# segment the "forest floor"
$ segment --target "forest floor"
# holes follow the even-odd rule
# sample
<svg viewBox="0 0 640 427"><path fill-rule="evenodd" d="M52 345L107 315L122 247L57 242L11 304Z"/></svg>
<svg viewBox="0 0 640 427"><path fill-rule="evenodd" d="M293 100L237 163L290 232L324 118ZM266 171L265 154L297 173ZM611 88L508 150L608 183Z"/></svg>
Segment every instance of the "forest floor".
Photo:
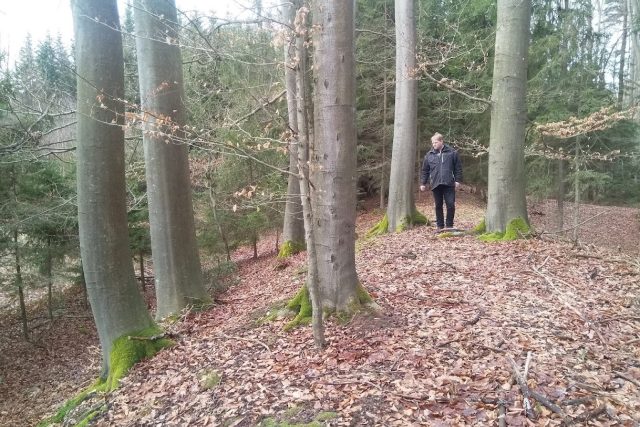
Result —
<svg viewBox="0 0 640 427"><path fill-rule="evenodd" d="M356 262L360 280L381 308L377 313L362 313L344 324L330 318L326 323L327 348L320 352L314 349L310 326L284 332L285 319L262 323L263 316L295 294L305 279L305 253L280 263L276 258L274 236L262 240L258 259L254 260L248 247L234 252L237 270L227 278L228 290L217 296L215 306L202 313L185 313L182 321L170 326L178 344L134 368L113 394L95 397L88 405L106 405L108 410L93 421L97 425L222 425L226 426L329 425L426 425L430 426L497 425L501 412L509 426L577 424L634 426L640 421L640 225L639 210L581 205L585 233L580 236L585 245L575 247L546 233L535 239L486 244L469 235L439 239L428 226L357 242ZM51 324L41 317L45 308L33 304L31 327L36 329L36 345L20 341L20 325L14 312L0 315L0 424L4 426L34 425L98 375L99 355L94 327L80 295L69 291L59 303L65 307ZM469 230L482 219L484 207L472 194L459 194L456 226ZM554 227L552 203L531 203L530 216L539 233ZM357 231L360 236L383 215L371 202L359 214ZM526 419L522 388L513 380L514 369L525 378L532 395L532 419ZM432 218L432 200L428 194L419 195L418 208Z"/></svg>

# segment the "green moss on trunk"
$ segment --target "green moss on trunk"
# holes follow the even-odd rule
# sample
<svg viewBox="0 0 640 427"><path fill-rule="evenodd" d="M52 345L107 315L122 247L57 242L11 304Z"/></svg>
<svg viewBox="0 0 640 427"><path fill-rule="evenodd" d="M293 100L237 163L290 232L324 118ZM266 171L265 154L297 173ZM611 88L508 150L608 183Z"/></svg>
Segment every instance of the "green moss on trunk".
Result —
<svg viewBox="0 0 640 427"><path fill-rule="evenodd" d="M388 220L388 216L385 214L383 218L367 232L366 237L368 238L380 235L385 234L388 232L389 223Z"/></svg>
<svg viewBox="0 0 640 427"><path fill-rule="evenodd" d="M162 331L158 328L154 326L144 330L124 335L115 340L113 344L110 356L110 368L108 376L105 380L98 388L102 391L111 391L117 388L120 379L125 376L131 367L141 360L151 357L163 348L168 347L173 345L173 341L165 338L154 338L162 335Z"/></svg>
<svg viewBox="0 0 640 427"><path fill-rule="evenodd" d="M297 313L293 320L292 320L285 325L285 330L288 331L299 325L305 325L311 323L312 311L312 307L307 286L305 284L289 302L286 307L290 310Z"/></svg>
<svg viewBox="0 0 640 427"><path fill-rule="evenodd" d="M519 217L511 220L508 224L504 233L500 232L486 233L479 235L478 239L485 242L506 241L511 241L528 237L531 233L531 228L523 218Z"/></svg>
<svg viewBox="0 0 640 427"><path fill-rule="evenodd" d="M429 225L429 222L428 218L417 210L415 210L412 215L406 217L397 227L396 232L401 232L405 230L414 226Z"/></svg>
<svg viewBox="0 0 640 427"><path fill-rule="evenodd" d="M278 254L278 258L286 258L293 255L298 253L304 251L306 247L304 242L286 241L282 245Z"/></svg>
<svg viewBox="0 0 640 427"><path fill-rule="evenodd" d="M480 223L473 228L473 233L478 234L484 234L486 231L486 223L484 218L483 218Z"/></svg>

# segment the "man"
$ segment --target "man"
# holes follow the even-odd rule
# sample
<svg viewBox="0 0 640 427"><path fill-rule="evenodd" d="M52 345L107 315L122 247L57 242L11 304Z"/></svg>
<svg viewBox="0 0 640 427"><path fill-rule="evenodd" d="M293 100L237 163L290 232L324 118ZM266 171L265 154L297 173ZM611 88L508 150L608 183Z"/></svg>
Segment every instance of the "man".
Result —
<svg viewBox="0 0 640 427"><path fill-rule="evenodd" d="M432 136L431 141L433 148L425 155L421 172L421 180L420 191L425 191L428 185L430 185L435 201L436 223L438 230L442 230L445 226L449 229L453 227L455 211L455 189L459 186L462 181L462 166L457 152L444 143L443 137L440 133L436 133ZM447 210L446 217L446 223L443 214L443 200L446 205Z"/></svg>

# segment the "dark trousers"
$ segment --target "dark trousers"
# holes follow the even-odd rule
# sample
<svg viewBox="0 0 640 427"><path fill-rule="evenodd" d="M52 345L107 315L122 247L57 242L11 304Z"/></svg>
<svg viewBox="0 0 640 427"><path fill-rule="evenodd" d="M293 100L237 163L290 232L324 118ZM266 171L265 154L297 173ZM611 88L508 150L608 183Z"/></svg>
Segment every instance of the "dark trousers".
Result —
<svg viewBox="0 0 640 427"><path fill-rule="evenodd" d="M432 189L435 202L436 224L438 228L443 228L445 225L445 221L443 213L443 201L446 206L446 227L449 228L453 227L455 211L455 186L440 185Z"/></svg>

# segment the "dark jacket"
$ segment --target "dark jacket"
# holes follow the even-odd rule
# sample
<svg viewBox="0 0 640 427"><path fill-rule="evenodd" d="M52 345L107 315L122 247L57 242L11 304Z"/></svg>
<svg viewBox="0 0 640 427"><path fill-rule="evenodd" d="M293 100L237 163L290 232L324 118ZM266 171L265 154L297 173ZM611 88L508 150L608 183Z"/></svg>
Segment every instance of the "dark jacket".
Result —
<svg viewBox="0 0 640 427"><path fill-rule="evenodd" d="M431 149L424 157L421 173L421 184L426 186L428 182L432 189L440 185L454 186L456 182L462 182L462 166L457 151L445 144L440 152Z"/></svg>

